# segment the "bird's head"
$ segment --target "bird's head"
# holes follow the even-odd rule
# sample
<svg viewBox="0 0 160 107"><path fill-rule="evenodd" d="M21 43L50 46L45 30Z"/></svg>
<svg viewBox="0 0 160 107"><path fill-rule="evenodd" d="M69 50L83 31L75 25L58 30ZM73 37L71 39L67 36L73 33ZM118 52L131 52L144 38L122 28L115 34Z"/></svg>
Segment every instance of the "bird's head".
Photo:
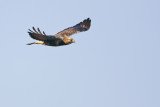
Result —
<svg viewBox="0 0 160 107"><path fill-rule="evenodd" d="M75 40L67 36L63 37L63 42L67 45L68 44L75 43Z"/></svg>

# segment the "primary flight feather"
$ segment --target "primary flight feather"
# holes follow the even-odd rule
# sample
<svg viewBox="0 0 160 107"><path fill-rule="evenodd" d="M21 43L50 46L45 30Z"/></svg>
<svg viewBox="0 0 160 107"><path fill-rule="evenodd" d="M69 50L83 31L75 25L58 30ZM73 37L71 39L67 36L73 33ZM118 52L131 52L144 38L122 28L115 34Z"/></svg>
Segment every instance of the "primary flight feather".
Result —
<svg viewBox="0 0 160 107"><path fill-rule="evenodd" d="M76 33L77 33L89 30L89 29L91 25L91 19L89 18L86 19L72 27L70 27L61 31L54 35L46 35L44 31L42 33L38 27L37 30L33 27L32 29L34 30L30 30L30 28L28 32L31 38L38 40L38 41L31 43L30 43L26 45L36 44L40 44L50 46L57 46L68 45L75 42L76 41L68 36L70 36Z"/></svg>

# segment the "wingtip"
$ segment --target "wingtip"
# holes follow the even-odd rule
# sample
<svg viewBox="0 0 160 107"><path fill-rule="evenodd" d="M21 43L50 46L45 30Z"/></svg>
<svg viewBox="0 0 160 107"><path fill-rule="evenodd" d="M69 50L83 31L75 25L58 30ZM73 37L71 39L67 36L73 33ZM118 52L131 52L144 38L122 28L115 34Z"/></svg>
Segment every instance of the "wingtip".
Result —
<svg viewBox="0 0 160 107"><path fill-rule="evenodd" d="M28 29L28 33L34 32L32 30Z"/></svg>
<svg viewBox="0 0 160 107"><path fill-rule="evenodd" d="M90 21L92 20L88 17L87 20Z"/></svg>
<svg viewBox="0 0 160 107"><path fill-rule="evenodd" d="M84 22L88 22L90 25L91 21L91 20L88 16L88 18L84 20Z"/></svg>
<svg viewBox="0 0 160 107"><path fill-rule="evenodd" d="M85 29L83 30L86 31L90 29L91 24L91 20L92 19L88 18L84 20L82 20L84 21L80 23L81 27Z"/></svg>
<svg viewBox="0 0 160 107"><path fill-rule="evenodd" d="M32 29L35 29L33 25Z"/></svg>

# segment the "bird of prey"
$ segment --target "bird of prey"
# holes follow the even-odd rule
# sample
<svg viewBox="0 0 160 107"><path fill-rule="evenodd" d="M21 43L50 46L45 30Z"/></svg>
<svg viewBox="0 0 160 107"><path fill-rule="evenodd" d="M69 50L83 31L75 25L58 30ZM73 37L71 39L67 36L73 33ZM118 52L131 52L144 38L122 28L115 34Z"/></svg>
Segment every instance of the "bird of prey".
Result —
<svg viewBox="0 0 160 107"><path fill-rule="evenodd" d="M29 31L28 32L31 38L38 40L38 41L31 43L30 43L26 45L39 44L50 46L57 46L68 45L72 43L75 43L75 40L70 37L72 35L76 33L77 33L89 30L89 29L91 25L91 20L92 19L88 18L86 19L72 27L70 27L61 31L54 35L46 35L44 31L42 33L38 27L37 30L33 27L33 31L29 29Z"/></svg>

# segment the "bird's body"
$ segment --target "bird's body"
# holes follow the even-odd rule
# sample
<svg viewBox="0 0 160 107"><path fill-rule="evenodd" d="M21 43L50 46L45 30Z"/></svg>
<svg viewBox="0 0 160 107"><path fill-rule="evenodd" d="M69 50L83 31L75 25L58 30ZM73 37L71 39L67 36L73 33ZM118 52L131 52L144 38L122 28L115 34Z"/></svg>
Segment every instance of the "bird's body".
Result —
<svg viewBox="0 0 160 107"><path fill-rule="evenodd" d="M68 45L75 42L76 41L68 36L70 36L76 33L85 31L89 30L91 24L91 20L89 18L87 19L82 22L81 22L74 26L63 30L63 31L56 33L58 34L52 35L46 35L44 31L43 32L42 34L39 28L36 30L33 26L33 31L29 29L29 32L28 32L31 38L38 40L40 40L32 43L27 44L29 45L36 44L40 44L50 46L57 46Z"/></svg>

